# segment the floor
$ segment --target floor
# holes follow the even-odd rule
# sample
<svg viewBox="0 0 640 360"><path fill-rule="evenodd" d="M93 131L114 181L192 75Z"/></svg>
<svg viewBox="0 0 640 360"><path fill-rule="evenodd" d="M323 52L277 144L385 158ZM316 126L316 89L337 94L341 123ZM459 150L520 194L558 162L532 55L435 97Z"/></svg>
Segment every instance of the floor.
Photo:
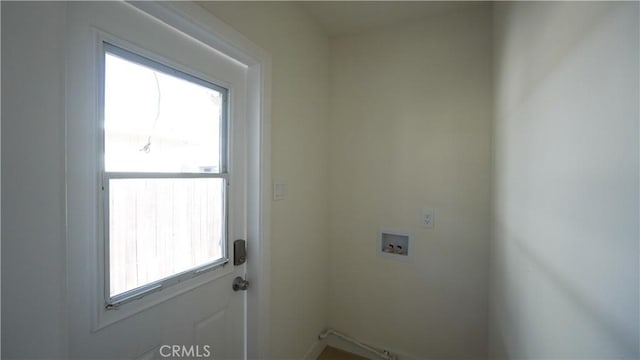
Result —
<svg viewBox="0 0 640 360"><path fill-rule="evenodd" d="M319 356L316 360L366 360L366 358L341 350L331 347L327 346Z"/></svg>

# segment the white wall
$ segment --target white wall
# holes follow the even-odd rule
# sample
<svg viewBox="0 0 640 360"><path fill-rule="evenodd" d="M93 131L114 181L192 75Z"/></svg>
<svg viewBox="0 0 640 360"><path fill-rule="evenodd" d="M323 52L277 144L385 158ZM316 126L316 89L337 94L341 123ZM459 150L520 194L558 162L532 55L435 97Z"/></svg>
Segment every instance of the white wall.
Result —
<svg viewBox="0 0 640 360"><path fill-rule="evenodd" d="M328 40L324 33L295 4L277 3L248 3L208 2L201 5L245 35L272 55L273 66L272 119L272 177L283 180L287 185L286 199L272 203L271 354L272 358L285 359L299 359L310 348L326 325L327 313L328 216L327 211L328 169L327 165L328 73Z"/></svg>
<svg viewBox="0 0 640 360"><path fill-rule="evenodd" d="M2 358L9 358L63 358L66 351L65 325L66 291L64 145L64 5L57 3L3 3L2 8L2 191Z"/></svg>
<svg viewBox="0 0 640 360"><path fill-rule="evenodd" d="M330 263L330 325L363 341L420 358L483 358L486 354L486 331L488 264L492 98L491 53L491 5L475 4L456 12L441 14L427 19L355 35L333 37L331 42L330 205L331 242ZM406 229L415 233L414 244L410 244L411 260L407 262L389 260L376 255L378 227ZM435 229L427 230L420 227L419 217L421 207L435 207Z"/></svg>
<svg viewBox="0 0 640 360"><path fill-rule="evenodd" d="M537 3L500 3L496 9L496 50L495 54L496 98L494 196L495 208L493 225L490 347L493 358L639 358L638 342L639 270L638 251L639 147L639 46L638 3L606 3L541 2Z"/></svg>

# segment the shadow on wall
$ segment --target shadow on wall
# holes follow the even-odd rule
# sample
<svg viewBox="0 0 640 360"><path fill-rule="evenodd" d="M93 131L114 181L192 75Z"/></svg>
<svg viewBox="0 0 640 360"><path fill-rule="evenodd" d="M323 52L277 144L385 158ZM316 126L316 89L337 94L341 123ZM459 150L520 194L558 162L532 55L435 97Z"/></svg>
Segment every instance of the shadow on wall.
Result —
<svg viewBox="0 0 640 360"><path fill-rule="evenodd" d="M497 4L495 10L495 73L496 99L494 133L494 211L491 265L491 316L490 353L496 358L637 358L639 353L638 324L638 204L632 201L638 197L638 3L614 3L524 2Z"/></svg>
<svg viewBox="0 0 640 360"><path fill-rule="evenodd" d="M574 311L580 314L584 323L591 324L600 336L605 337L622 353L632 354L637 352L638 340L620 324L612 320L605 310L596 303L594 299L574 285L571 280L564 276L547 261L542 255L537 253L532 249L513 232L509 233L505 226L501 226L500 232L505 240L505 249L511 259L517 259L518 266L528 269L530 273L525 280L538 278L532 281L542 282L553 290L533 294L544 301L545 294L554 293L554 295L562 298L563 303L569 304ZM516 331L522 327L514 321L518 321L518 312L523 310L517 307L524 302L508 287L504 287L498 297L502 300L502 304L498 304L506 315L500 318L497 340L504 346L499 353L506 354L519 353L515 351L509 351L504 340L508 337L512 339L523 339ZM509 271L509 265L500 267L503 277L508 277ZM520 343L516 346L521 349L526 349L528 344ZM557 309L548 308L549 312L557 311ZM557 314L547 313L552 318ZM504 330L515 331L507 334ZM503 283L510 280L503 279ZM536 298L529 300L536 302ZM500 257L505 259L506 255ZM504 320L508 318L511 322Z"/></svg>
<svg viewBox="0 0 640 360"><path fill-rule="evenodd" d="M585 39L589 39L613 9L614 4L603 1L580 5L573 2L523 2L517 7L506 5L498 9L496 16L506 20L498 30L496 45L498 45L495 60L497 69L501 69L505 57L518 63L511 72L496 71L497 97L504 99L502 102L510 105L511 109L522 105L547 77L569 56L578 48ZM576 11L576 6L586 7L585 11ZM558 31L558 23L563 23L563 28ZM523 40L528 46L522 46Z"/></svg>

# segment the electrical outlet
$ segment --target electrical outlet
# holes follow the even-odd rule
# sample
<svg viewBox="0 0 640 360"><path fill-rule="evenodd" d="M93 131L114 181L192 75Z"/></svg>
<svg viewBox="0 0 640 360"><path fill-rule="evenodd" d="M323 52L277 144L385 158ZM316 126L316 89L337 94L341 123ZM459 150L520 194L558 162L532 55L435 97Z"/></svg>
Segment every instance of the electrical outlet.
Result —
<svg viewBox="0 0 640 360"><path fill-rule="evenodd" d="M421 226L424 228L432 229L434 227L435 213L433 209L424 208L421 212Z"/></svg>

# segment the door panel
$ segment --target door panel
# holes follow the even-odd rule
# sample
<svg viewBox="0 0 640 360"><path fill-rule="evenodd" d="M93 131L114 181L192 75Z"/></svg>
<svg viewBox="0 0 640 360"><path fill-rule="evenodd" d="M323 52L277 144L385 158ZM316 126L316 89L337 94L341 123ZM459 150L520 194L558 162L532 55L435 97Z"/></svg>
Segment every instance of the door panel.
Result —
<svg viewBox="0 0 640 360"><path fill-rule="evenodd" d="M69 350L71 358L157 358L168 353L166 346L185 346L179 354L183 357L208 357L219 359L237 359L245 357L245 314L246 292L232 292L231 283L236 276L245 276L246 264L233 266L233 239L246 238L245 173L245 125L246 67L214 50L182 34L126 3L107 2L77 3L67 3L68 38L69 42L66 74L67 86L67 147L68 255ZM113 311L104 308L104 288L105 251L103 218L100 206L100 137L101 133L100 58L100 45L103 39L229 89L229 133L228 244L230 262L225 265L120 306Z"/></svg>

